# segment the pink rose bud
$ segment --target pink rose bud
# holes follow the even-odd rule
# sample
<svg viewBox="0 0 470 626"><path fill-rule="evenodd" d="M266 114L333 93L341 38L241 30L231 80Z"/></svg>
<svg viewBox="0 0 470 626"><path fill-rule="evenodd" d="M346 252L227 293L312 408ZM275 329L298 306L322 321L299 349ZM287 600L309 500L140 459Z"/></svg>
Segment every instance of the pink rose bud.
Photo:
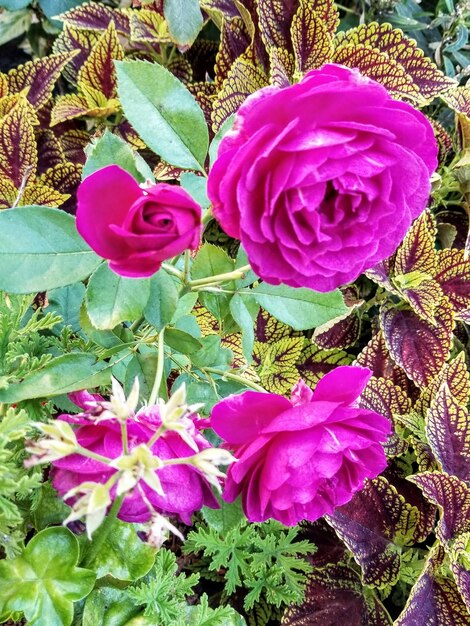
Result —
<svg viewBox="0 0 470 626"><path fill-rule="evenodd" d="M308 73L300 83L285 88L267 87L249 96L236 115L234 127L221 141L217 159L209 175L208 192L215 216L227 234L241 241L254 271L265 281L272 284L284 283L293 287L306 287L325 292L354 280L364 271L392 254L403 239L411 223L426 207L431 187L430 178L437 166L437 143L430 124L424 115L407 103L394 100L383 86L352 69L340 65L330 64Z"/></svg>
<svg viewBox="0 0 470 626"><path fill-rule="evenodd" d="M95 252L109 261L110 268L116 273L126 277L147 277L158 271L163 261L173 257L187 249L196 249L200 243L201 225L201 208L183 188L164 183L141 187L131 175L116 165L111 165L93 173L82 182L78 190L77 227L80 234Z"/></svg>
<svg viewBox="0 0 470 626"><path fill-rule="evenodd" d="M374 478L385 469L387 462L382 445L391 431L390 420L374 412L358 407L356 402L372 374L368 368L342 366L325 375L317 385L313 393L305 393L305 389L295 391L293 401L279 395L248 391L222 400L212 409L211 422L213 428L240 461L229 466L223 498L230 503L242 493L242 505L247 518L254 523L273 518L286 525L294 525L304 519L312 521L332 512L334 508L350 501L354 494L363 488L365 478Z"/></svg>

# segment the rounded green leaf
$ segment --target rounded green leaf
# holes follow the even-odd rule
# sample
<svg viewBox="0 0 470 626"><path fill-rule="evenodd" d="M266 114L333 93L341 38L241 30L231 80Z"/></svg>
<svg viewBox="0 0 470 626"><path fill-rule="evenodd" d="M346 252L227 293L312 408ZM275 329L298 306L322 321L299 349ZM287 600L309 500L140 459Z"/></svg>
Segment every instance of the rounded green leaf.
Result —
<svg viewBox="0 0 470 626"><path fill-rule="evenodd" d="M7 209L0 212L0 289L10 293L31 293L53 289L71 284L87 278L101 262L100 258L92 251L76 230L74 217L57 209L38 206L28 206L14 209Z"/></svg>
<svg viewBox="0 0 470 626"><path fill-rule="evenodd" d="M140 60L115 62L118 80L118 95L126 117L150 149L156 153L169 163L178 167L203 171L209 140L207 125L202 111L192 95L180 81L164 67L158 64Z"/></svg>

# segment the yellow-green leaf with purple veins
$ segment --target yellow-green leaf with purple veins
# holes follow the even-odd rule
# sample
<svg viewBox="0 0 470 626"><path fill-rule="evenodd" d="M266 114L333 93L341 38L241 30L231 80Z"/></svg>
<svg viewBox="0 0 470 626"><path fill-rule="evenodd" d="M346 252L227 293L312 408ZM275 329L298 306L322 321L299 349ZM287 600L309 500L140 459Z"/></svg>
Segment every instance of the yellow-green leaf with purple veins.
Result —
<svg viewBox="0 0 470 626"><path fill-rule="evenodd" d="M453 249L445 249L438 252L438 269L435 278L450 301L458 318L460 312L470 308L470 259L466 259L463 250Z"/></svg>
<svg viewBox="0 0 470 626"><path fill-rule="evenodd" d="M307 344L300 355L297 365L298 370L301 377L312 389L324 375L341 365L350 365L353 359L348 353L343 350L333 349L329 350L323 349L312 342Z"/></svg>
<svg viewBox="0 0 470 626"><path fill-rule="evenodd" d="M80 69L88 58L93 48L96 44L99 38L99 31L82 30L66 25L58 37L54 41L53 49L55 53L65 53L75 51L75 55L65 67L63 71L63 76L71 83L76 84Z"/></svg>
<svg viewBox="0 0 470 626"><path fill-rule="evenodd" d="M255 342L253 356L253 367L256 371L259 377L261 385L268 391L290 396L293 386L299 381L299 373L296 364L300 357L304 341L304 337L287 337L275 342L268 344L267 343Z"/></svg>
<svg viewBox="0 0 470 626"><path fill-rule="evenodd" d="M242 18L237 16L229 20L224 20L221 33L221 38L219 48L216 56L215 71L215 83L219 88L227 77L232 65L238 57L245 53L250 43L251 38L244 22Z"/></svg>
<svg viewBox="0 0 470 626"><path fill-rule="evenodd" d="M311 3L307 3L301 0L298 8L292 19L291 30L291 38L295 61L295 68L300 77L305 73L313 69L319 68L330 60L332 55L333 49L331 37L327 29L327 25L320 15L314 10Z"/></svg>
<svg viewBox="0 0 470 626"><path fill-rule="evenodd" d="M130 35L131 41L139 42L162 43L171 43L171 38L166 21L162 15L153 10L142 8L138 11L133 11L129 14L130 26Z"/></svg>
<svg viewBox="0 0 470 626"><path fill-rule="evenodd" d="M125 11L111 8L102 3L88 2L63 13L58 18L67 25L79 29L103 31L107 29L111 21L114 22L117 31L125 35L130 35L129 19Z"/></svg>
<svg viewBox="0 0 470 626"><path fill-rule="evenodd" d="M37 151L34 128L31 124L29 118L29 111L32 105L23 97L11 111L0 120L0 176L8 178L18 190L24 181L31 176L35 176L37 165Z"/></svg>

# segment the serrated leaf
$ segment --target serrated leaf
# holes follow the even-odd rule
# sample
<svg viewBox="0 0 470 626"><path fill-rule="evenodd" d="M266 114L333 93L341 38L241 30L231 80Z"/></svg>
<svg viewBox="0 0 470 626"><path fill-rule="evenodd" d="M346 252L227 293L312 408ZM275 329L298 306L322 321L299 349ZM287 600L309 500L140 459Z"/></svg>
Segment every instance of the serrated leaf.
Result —
<svg viewBox="0 0 470 626"><path fill-rule="evenodd" d="M66 161L65 155L59 139L50 129L43 129L37 133L36 140L37 140L38 162L38 166L37 173L40 175L47 171L48 169L59 165Z"/></svg>
<svg viewBox="0 0 470 626"><path fill-rule="evenodd" d="M316 328L313 335L313 338L316 344L325 349L341 349L346 348L354 344L359 338L361 330L361 319L356 313L352 312L334 319Z"/></svg>
<svg viewBox="0 0 470 626"><path fill-rule="evenodd" d="M268 84L268 79L263 70L252 62L253 55L250 51L237 58L231 67L213 105L212 119L214 133L218 132L224 123L230 116L236 112L248 96Z"/></svg>
<svg viewBox="0 0 470 626"><path fill-rule="evenodd" d="M131 40L138 42L165 43L170 43L171 39L167 24L163 16L153 10L142 8L138 11L133 11L130 15L130 22Z"/></svg>
<svg viewBox="0 0 470 626"><path fill-rule="evenodd" d="M290 26L298 5L298 1L278 0L259 0L257 3L257 9L259 21L259 27L262 39L267 49L271 47L290 48Z"/></svg>
<svg viewBox="0 0 470 626"><path fill-rule="evenodd" d="M435 279L441 287L444 293L449 299L456 313L470 308L470 260L465 259L465 254L463 250L451 249L438 251L438 268Z"/></svg>
<svg viewBox="0 0 470 626"><path fill-rule="evenodd" d="M23 97L18 102L11 111L0 120L0 176L7 178L19 189L25 177L34 176L37 166L37 150L34 129L28 118L28 112L31 106Z"/></svg>
<svg viewBox="0 0 470 626"><path fill-rule="evenodd" d="M159 270L150 280L150 291L149 298L144 310L145 319L159 331L166 325L171 322L177 310L179 298L179 291L182 284L176 279L168 274L163 270Z"/></svg>
<svg viewBox="0 0 470 626"><path fill-rule="evenodd" d="M398 579L401 560L400 555L402 546L412 544L420 516L418 509L407 502L382 475L371 481L367 479L363 490L355 495L349 503L336 509L334 514L325 517L345 543L362 569L362 577L364 584L380 587L393 583Z"/></svg>
<svg viewBox="0 0 470 626"><path fill-rule="evenodd" d="M99 38L99 32L88 30L82 30L69 26L65 24L63 30L54 41L53 50L56 53L65 53L73 51L75 53L72 59L65 67L63 71L63 76L71 83L76 84L80 69L88 58L93 48L96 44Z"/></svg>
<svg viewBox="0 0 470 626"><path fill-rule="evenodd" d="M295 330L307 330L323 324L348 311L339 290L323 293L304 288L294 288L284 285L277 286L261 283L252 289L252 294L255 300L266 310L279 320L289 325Z"/></svg>
<svg viewBox="0 0 470 626"><path fill-rule="evenodd" d="M261 309L258 314L255 326L256 339L261 342L265 343L269 343L273 341L277 341L285 337L294 336L300 336L300 333L292 330L292 328L278 320L266 311Z"/></svg>
<svg viewBox="0 0 470 626"><path fill-rule="evenodd" d="M124 57L124 51L119 41L113 21L103 33L92 49L90 55L80 69L78 76L78 87L79 91L84 91L84 87L94 89L100 92L109 100L116 97L116 76L114 60L122 60Z"/></svg>
<svg viewBox="0 0 470 626"><path fill-rule="evenodd" d="M88 143L90 138L87 131L76 129L68 130L60 136L60 142L64 151L66 160L73 163L81 164L85 163L85 153L84 148Z"/></svg>
<svg viewBox="0 0 470 626"><path fill-rule="evenodd" d="M83 96L76 94L66 94L57 98L51 113L51 127L69 120L89 114L89 105L87 99Z"/></svg>
<svg viewBox="0 0 470 626"><path fill-rule="evenodd" d="M426 426L426 436L433 452L439 461L444 472L454 475L465 481L470 481L470 419L467 407L459 405L452 395L446 383L444 383L437 393L427 413Z"/></svg>
<svg viewBox="0 0 470 626"><path fill-rule="evenodd" d="M92 590L95 580L95 573L91 570L77 567L79 555L79 547L77 539L67 528L55 527L43 530L31 539L22 555L15 559L0 562L0 613L22 611L31 626L70 626L73 618L73 603L85 597Z"/></svg>
<svg viewBox="0 0 470 626"><path fill-rule="evenodd" d="M371 49L376 49L387 56L391 61L399 64L410 78L414 87L420 96L426 100L431 100L435 97L455 86L455 81L445 76L417 45L416 41L406 37L400 29L394 29L391 25L386 23L380 24L374 22L367 24L363 24L346 32L338 32L334 42L338 46L365 46ZM412 93L408 94L407 90L400 86L398 91L404 95L414 96Z"/></svg>
<svg viewBox="0 0 470 626"><path fill-rule="evenodd" d="M7 178L0 176L0 209L11 208L14 204L17 198L18 192L14 184Z"/></svg>
<svg viewBox="0 0 470 626"><path fill-rule="evenodd" d="M112 20L115 24L117 31L125 35L130 35L129 20L125 12L111 8L101 3L88 2L59 15L58 19L68 25L78 29L93 30L106 30Z"/></svg>
<svg viewBox="0 0 470 626"><path fill-rule="evenodd" d="M403 611L395 622L395 626L410 626L416 624L425 624L431 626L467 626L469 617L468 613L457 588L453 581L439 573L439 567L443 559L438 553L443 550L438 547L432 550L423 571L415 584L412 588L405 607Z"/></svg>
<svg viewBox="0 0 470 626"><path fill-rule="evenodd" d="M116 63L118 79L119 98L127 118L148 146L166 161L179 167L204 171L204 163L208 148L209 139L207 127L203 113L188 90L163 66L142 61L125 61Z"/></svg>
<svg viewBox="0 0 470 626"><path fill-rule="evenodd" d="M216 56L215 71L215 82L219 89L227 76L232 65L238 57L245 53L250 43L250 36L244 21L240 16L224 20L222 27L220 45Z"/></svg>
<svg viewBox="0 0 470 626"><path fill-rule="evenodd" d="M285 48L273 47L269 48L270 70L270 82L274 85L282 88L290 86L295 70L295 60L294 55Z"/></svg>
<svg viewBox="0 0 470 626"><path fill-rule="evenodd" d="M100 386L108 383L111 375L111 365L104 361L97 361L93 355L75 352L51 359L40 371L27 375L20 383L12 383L7 387L0 390L0 402L16 403L25 400L60 395L74 391Z"/></svg>
<svg viewBox="0 0 470 626"><path fill-rule="evenodd" d="M397 250L394 262L394 274L405 274L418 271L433 277L436 272L437 266L437 255L434 242L435 236L435 226L430 213L427 211L413 222L402 243Z"/></svg>
<svg viewBox="0 0 470 626"><path fill-rule="evenodd" d="M470 540L470 533L462 533L454 541L450 550L451 568L457 586L470 614L470 569L468 565Z"/></svg>
<svg viewBox="0 0 470 626"><path fill-rule="evenodd" d="M401 368L392 360L384 339L383 333L379 330L372 338L362 351L359 354L356 360L357 364L370 369L376 377L390 380L395 384L407 390L411 383Z"/></svg>
<svg viewBox="0 0 470 626"><path fill-rule="evenodd" d="M134 321L142 315L150 295L150 279L142 279L125 278L111 271L107 264L101 264L90 278L86 293L86 303L88 315L93 326L100 330L112 329L123 321Z"/></svg>
<svg viewBox="0 0 470 626"><path fill-rule="evenodd" d="M247 301L239 294L235 294L230 301L230 311L232 316L242 332L242 338L243 354L248 364L252 363L251 362L254 345L254 320L247 306Z"/></svg>
<svg viewBox="0 0 470 626"><path fill-rule="evenodd" d="M164 15L173 40L180 46L188 47L193 43L202 27L203 23L203 17L200 9L198 0L164 0Z"/></svg>
<svg viewBox="0 0 470 626"><path fill-rule="evenodd" d="M27 88L27 98L36 110L42 108L50 98L56 82L65 66L69 63L76 53L73 51L52 55L40 58L19 66L11 70L8 74L8 79L9 93L19 93Z"/></svg>
<svg viewBox="0 0 470 626"><path fill-rule="evenodd" d="M40 180L38 180L27 184L21 197L18 202L17 206L28 206L37 205L53 207L60 207L70 196L52 188Z"/></svg>
<svg viewBox="0 0 470 626"><path fill-rule="evenodd" d="M298 370L301 377L306 383L312 387L327 373L340 365L348 365L352 362L352 357L342 350L333 349L327 350L321 348L312 342L311 344L307 344L300 355L297 365Z"/></svg>
<svg viewBox="0 0 470 626"><path fill-rule="evenodd" d="M306 626L311 624L321 626L343 624L350 626L391 626L392 622L386 610L378 599L371 593L366 593L358 575L352 568L342 565L335 565L329 564L310 574L307 578L304 601L298 606L289 606L284 614L281 622L282 626Z"/></svg>
<svg viewBox="0 0 470 626"><path fill-rule="evenodd" d="M457 112L465 115L470 118L470 87L466 85L462 86L455 86L441 95L442 100L451 108Z"/></svg>
<svg viewBox="0 0 470 626"><path fill-rule="evenodd" d="M2 12L0 19L0 47L13 39L23 36L28 30L31 24L32 18L31 12L26 9L12 12Z"/></svg>
<svg viewBox="0 0 470 626"><path fill-rule="evenodd" d="M380 321L387 347L392 357L415 383L419 386L426 386L436 376L447 359L452 340L453 318L451 304L444 298L435 311L435 326L417 316L411 309L388 307L382 307Z"/></svg>
<svg viewBox="0 0 470 626"><path fill-rule="evenodd" d="M433 279L423 279L420 276L415 287L406 287L407 283L412 284L410 280L412 274L402 275L394 277L394 284L398 286L400 278L402 280L402 284L399 289L404 299L408 302L415 313L423 319L434 325L435 320L434 315L436 308L442 300L443 293L439 284Z"/></svg>
<svg viewBox="0 0 470 626"><path fill-rule="evenodd" d="M301 75L313 69L319 68L330 60L332 55L333 49L331 38L324 20L314 9L313 4L300 0L298 8L292 19L291 30L291 36L292 44L295 60L295 69Z"/></svg>
<svg viewBox="0 0 470 626"><path fill-rule="evenodd" d="M0 289L12 293L34 293L68 285L88 277L101 262L100 258L91 250L76 231L74 218L59 210L44 207L32 206L19 209L0 211Z"/></svg>
<svg viewBox="0 0 470 626"><path fill-rule="evenodd" d="M413 482L422 490L423 494L429 501L438 506L441 518L436 530L437 537L444 544L458 534L470 532L470 487L463 481L456 477L440 472L433 471L411 476L407 479Z"/></svg>

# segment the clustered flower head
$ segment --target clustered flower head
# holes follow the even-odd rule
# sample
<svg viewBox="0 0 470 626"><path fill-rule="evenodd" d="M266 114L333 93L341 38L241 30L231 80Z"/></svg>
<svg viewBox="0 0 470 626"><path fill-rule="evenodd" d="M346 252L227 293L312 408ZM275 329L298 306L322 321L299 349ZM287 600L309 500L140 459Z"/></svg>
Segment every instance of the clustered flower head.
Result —
<svg viewBox="0 0 470 626"><path fill-rule="evenodd" d="M286 525L294 525L304 519L313 521L332 512L335 507L345 504L362 488L366 478L374 478L385 469L387 462L382 444L390 433L391 427L389 420L383 416L357 406L357 401L372 373L368 368L342 366L325 375L319 382L313 392L301 381L294 390L291 400L279 395L250 391L227 397L214 407L211 417L211 425L239 461L229 467L223 498L232 503L241 493L244 512L250 521L258 522L273 518Z"/></svg>

